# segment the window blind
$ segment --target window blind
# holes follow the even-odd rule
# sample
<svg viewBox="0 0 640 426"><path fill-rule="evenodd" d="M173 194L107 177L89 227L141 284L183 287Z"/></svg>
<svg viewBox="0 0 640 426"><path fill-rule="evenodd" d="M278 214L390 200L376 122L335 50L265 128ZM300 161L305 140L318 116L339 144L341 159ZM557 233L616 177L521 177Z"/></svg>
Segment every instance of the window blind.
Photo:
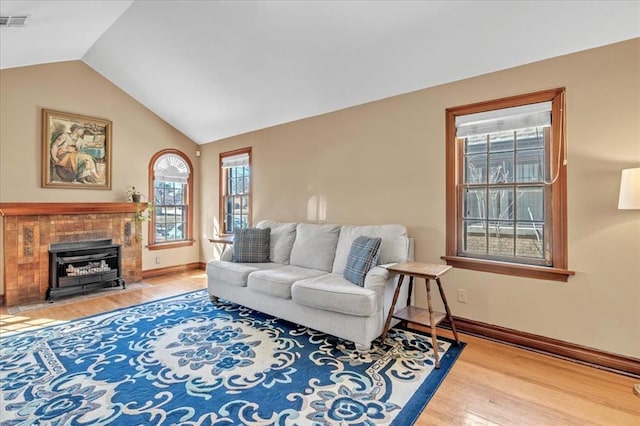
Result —
<svg viewBox="0 0 640 426"><path fill-rule="evenodd" d="M223 157L222 162L222 167L227 168L245 166L249 165L249 153L243 153L226 157Z"/></svg>
<svg viewBox="0 0 640 426"><path fill-rule="evenodd" d="M171 154L167 154L160 157L156 162L154 166L154 175L155 179L168 182L188 183L188 180L190 172L189 168L185 162L178 156Z"/></svg>
<svg viewBox="0 0 640 426"><path fill-rule="evenodd" d="M533 127L546 126L551 124L551 102L542 102L533 104L458 116L455 119L457 137L466 137L504 131L510 131L524 128Z"/></svg>

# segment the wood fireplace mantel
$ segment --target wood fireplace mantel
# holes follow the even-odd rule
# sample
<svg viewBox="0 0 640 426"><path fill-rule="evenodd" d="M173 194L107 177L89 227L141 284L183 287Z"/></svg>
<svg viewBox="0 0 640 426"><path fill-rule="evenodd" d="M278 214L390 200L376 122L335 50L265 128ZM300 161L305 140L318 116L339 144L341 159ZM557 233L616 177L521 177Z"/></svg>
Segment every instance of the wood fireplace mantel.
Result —
<svg viewBox="0 0 640 426"><path fill-rule="evenodd" d="M123 213L131 213L135 212L139 209L144 210L146 203L141 203L123 202L96 202L92 203L86 202L81 203L71 202L62 203L52 202L39 203L37 202L19 202L15 203L0 203L0 216L23 216L46 215L74 214Z"/></svg>

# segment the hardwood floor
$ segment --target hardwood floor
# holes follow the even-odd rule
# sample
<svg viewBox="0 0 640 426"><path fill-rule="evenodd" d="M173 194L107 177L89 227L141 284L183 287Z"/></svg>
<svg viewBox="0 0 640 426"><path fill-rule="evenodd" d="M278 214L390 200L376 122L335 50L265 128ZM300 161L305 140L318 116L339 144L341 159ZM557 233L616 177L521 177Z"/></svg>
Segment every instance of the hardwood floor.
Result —
<svg viewBox="0 0 640 426"><path fill-rule="evenodd" d="M461 340L467 342L467 346L447 377L417 421L418 425L640 425L640 399L633 394L633 386L639 380L460 333ZM12 332L49 325L123 307L146 302L207 287L204 271L192 271L143 280L150 286L130 291L114 292L74 302L57 302L40 309L35 309L11 315L5 307L0 308L0 334L6 335ZM450 336L448 330L438 330L441 335Z"/></svg>

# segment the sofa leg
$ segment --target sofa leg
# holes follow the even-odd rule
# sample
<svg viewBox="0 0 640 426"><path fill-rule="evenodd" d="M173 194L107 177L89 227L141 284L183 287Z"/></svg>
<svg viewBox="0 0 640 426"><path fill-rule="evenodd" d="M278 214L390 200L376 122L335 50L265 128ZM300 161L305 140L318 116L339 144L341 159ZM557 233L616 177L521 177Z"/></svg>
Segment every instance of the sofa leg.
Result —
<svg viewBox="0 0 640 426"><path fill-rule="evenodd" d="M361 353L365 354L369 352L371 348L371 343L365 344L363 344L355 343L355 347L358 352Z"/></svg>
<svg viewBox="0 0 640 426"><path fill-rule="evenodd" d="M217 304L219 302L219 298L217 296L210 294L209 294L211 302L214 302L212 303Z"/></svg>

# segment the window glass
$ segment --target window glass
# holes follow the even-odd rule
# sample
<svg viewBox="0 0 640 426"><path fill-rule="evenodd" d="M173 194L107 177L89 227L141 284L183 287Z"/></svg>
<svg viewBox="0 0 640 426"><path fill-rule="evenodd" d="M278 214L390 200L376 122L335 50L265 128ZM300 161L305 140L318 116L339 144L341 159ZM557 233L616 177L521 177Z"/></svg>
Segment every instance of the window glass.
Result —
<svg viewBox="0 0 640 426"><path fill-rule="evenodd" d="M477 221L463 223L466 229L459 254L464 255L471 254L493 259L548 265L552 264L551 254L540 250L526 250L523 248L534 246L527 241L531 239L548 239L548 235L524 231L531 230L533 221L539 221L538 225L544 225L544 200L551 186L545 185L543 177L548 174L545 170L549 163L545 158L545 140L537 135L550 134L545 131L550 124L544 126L493 132L481 135L473 135L466 137L463 143L466 148L462 157L466 176L461 185L464 196L463 210L460 218L461 224L466 219L481 219ZM541 226L536 229L540 232L547 228ZM485 242L475 241L483 237Z"/></svg>

